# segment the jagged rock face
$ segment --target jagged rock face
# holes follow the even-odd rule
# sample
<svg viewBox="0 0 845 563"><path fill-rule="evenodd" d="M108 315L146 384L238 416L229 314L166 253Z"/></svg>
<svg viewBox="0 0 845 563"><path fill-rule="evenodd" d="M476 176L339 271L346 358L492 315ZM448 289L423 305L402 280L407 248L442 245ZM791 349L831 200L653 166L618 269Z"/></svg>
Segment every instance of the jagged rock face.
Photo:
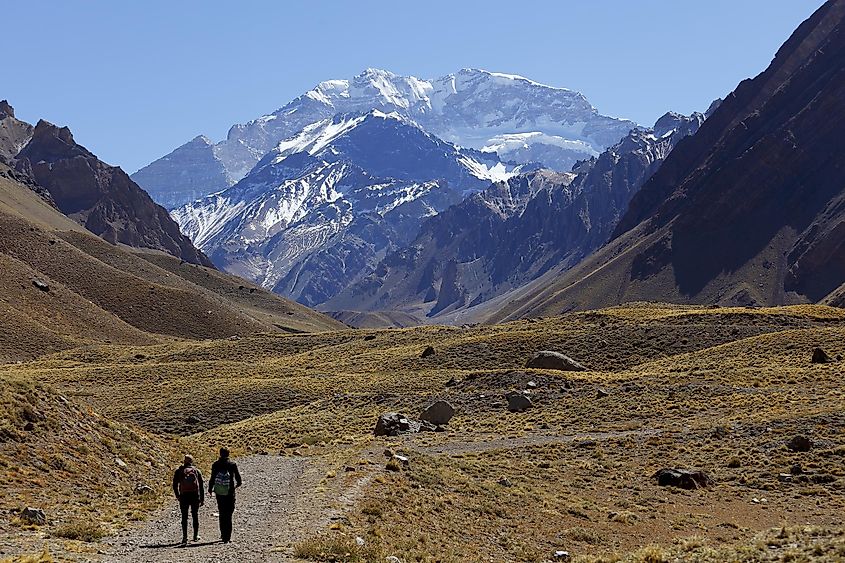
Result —
<svg viewBox="0 0 845 563"><path fill-rule="evenodd" d="M86 149L75 142L67 127L60 128L42 120L36 125L31 139L15 158L30 171L34 180L49 192L59 209L94 233L113 243L121 243L131 246L162 250L189 262L211 265L208 259L192 245L189 239L180 233L178 227L163 208L159 206L119 168L110 166L102 162Z"/></svg>
<svg viewBox="0 0 845 563"><path fill-rule="evenodd" d="M226 189L234 183L217 154L218 150L205 136L198 136L190 142L178 148L173 152L132 174L132 179L144 188L156 202L168 209L173 209L212 193ZM171 166L175 161L181 169L178 176L174 177L170 174Z"/></svg>
<svg viewBox="0 0 845 563"><path fill-rule="evenodd" d="M493 155L458 148L431 135L400 116L374 111L361 114L342 114L308 127L298 135L286 140L264 158L247 177L229 189L174 210L173 215L185 233L221 267L311 306L324 302L369 273L387 253L408 243L416 234L423 219L459 202L468 193L485 188L493 179L510 176L513 172Z"/></svg>
<svg viewBox="0 0 845 563"><path fill-rule="evenodd" d="M620 235L645 219L653 231L671 223L671 252L663 254L663 267L671 267L682 294L693 298L718 276L736 272L758 256L778 238L786 251L774 259L759 261L763 270L781 273L770 295L756 295L756 303L780 304L790 292L818 302L845 281L845 145L841 139L845 120L845 2L829 1L794 33L778 52L770 67L756 78L742 83L718 108L696 136L681 144L635 199L616 233Z"/></svg>
<svg viewBox="0 0 845 563"><path fill-rule="evenodd" d="M654 172L679 140L696 131L705 118L700 113L687 117L670 113L658 120L653 129L636 129L597 158L582 162L569 174L542 171L519 175L472 196L424 222L416 239L405 248L388 255L373 273L325 304L326 310L402 310L434 316L454 313L464 308L475 306L538 277L551 269L573 265L607 240L633 195Z"/></svg>
<svg viewBox="0 0 845 563"><path fill-rule="evenodd" d="M231 128L226 139L212 146L196 139L134 174L133 178L163 202L172 200L168 193L186 195L207 184L203 195L213 193L222 185L230 185L244 177L279 142L297 134L309 125L342 113L358 113L377 109L387 113L395 112L418 123L423 129L447 141L466 147L495 152L503 159L522 163L539 162L559 170L567 170L578 160L594 156L616 142L636 125L632 122L600 115L579 92L542 85L521 77L468 69L430 81L400 76L383 70L369 69L350 80L331 80L322 83L273 113Z"/></svg>
<svg viewBox="0 0 845 563"><path fill-rule="evenodd" d="M27 143L33 132L33 127L29 124L15 118L14 110L10 104L5 99L0 102L0 158L4 159L7 163L13 159Z"/></svg>

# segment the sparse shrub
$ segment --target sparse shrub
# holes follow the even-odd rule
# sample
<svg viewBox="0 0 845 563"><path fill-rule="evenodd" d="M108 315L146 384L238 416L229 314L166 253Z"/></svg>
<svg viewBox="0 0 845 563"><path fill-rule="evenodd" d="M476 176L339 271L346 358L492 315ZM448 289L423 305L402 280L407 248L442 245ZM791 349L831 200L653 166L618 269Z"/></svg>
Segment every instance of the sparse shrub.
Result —
<svg viewBox="0 0 845 563"><path fill-rule="evenodd" d="M635 513L628 511L613 512L609 517L610 521L625 524L632 525L638 520L638 516Z"/></svg>
<svg viewBox="0 0 845 563"><path fill-rule="evenodd" d="M54 559L46 548L41 554L37 555L25 555L21 556L14 560L18 563L53 563Z"/></svg>
<svg viewBox="0 0 845 563"><path fill-rule="evenodd" d="M77 521L60 526L55 532L55 536L67 539L88 542L94 542L99 540L106 535L106 532L97 524L91 522Z"/></svg>
<svg viewBox="0 0 845 563"><path fill-rule="evenodd" d="M318 537L305 540L296 545L294 549L294 557L315 561L361 563L373 563L383 561L384 557L380 550L368 544L361 546L357 544L353 538L342 536Z"/></svg>
<svg viewBox="0 0 845 563"><path fill-rule="evenodd" d="M737 456L733 456L728 460L727 464L727 468L739 468L742 466L742 462L740 458Z"/></svg>
<svg viewBox="0 0 845 563"><path fill-rule="evenodd" d="M381 517L383 513L382 509L377 503L373 502L369 502L363 505L361 510L362 514L369 516L377 517Z"/></svg>
<svg viewBox="0 0 845 563"><path fill-rule="evenodd" d="M570 540L585 543L591 545L597 545L601 543L601 537L594 531L581 527L569 529L566 533L566 535Z"/></svg>
<svg viewBox="0 0 845 563"><path fill-rule="evenodd" d="M647 546L637 551L632 559L638 563L668 563L669 560L667 554L663 548L655 545Z"/></svg>

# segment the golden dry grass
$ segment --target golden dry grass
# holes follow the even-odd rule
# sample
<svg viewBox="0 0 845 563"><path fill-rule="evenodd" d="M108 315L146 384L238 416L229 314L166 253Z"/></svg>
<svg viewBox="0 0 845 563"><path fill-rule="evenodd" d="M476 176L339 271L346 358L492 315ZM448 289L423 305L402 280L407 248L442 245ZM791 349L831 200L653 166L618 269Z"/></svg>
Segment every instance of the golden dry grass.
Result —
<svg viewBox="0 0 845 563"><path fill-rule="evenodd" d="M701 557L754 547L758 535L776 527L813 525L825 530L835 551L845 511L842 364L810 364L813 347L822 345L832 357L845 352L845 316L841 310L811 306L768 309L729 309L638 305L493 326L346 331L308 335L265 334L234 340L165 343L148 346L90 346L57 353L23 365L2 367L8 378L49 384L108 418L139 425L158 436L181 436L180 448L190 448L205 460L218 445L230 445L240 452L268 452L315 456L328 466L329 480L349 467L375 475L348 522L304 545L317 560L360 535L374 554L399 556L404 561L498 560L543 561L562 548L576 556L637 561ZM373 438L370 433L379 413L394 410L414 416L434 398L448 399L459 409L447 432L397 439ZM659 488L650 476L662 466L706 469L717 481L712 490L684 491ZM524 369L525 360L542 348L563 351L591 369L576 373ZM504 392L528 389L536 406L523 414L508 413L503 405ZM388 472L381 451L386 447L403 450L411 457L410 467ZM811 452L792 452L785 444L798 433L813 438ZM432 357L419 357L429 344L437 351ZM803 474L784 477L798 463Z"/></svg>

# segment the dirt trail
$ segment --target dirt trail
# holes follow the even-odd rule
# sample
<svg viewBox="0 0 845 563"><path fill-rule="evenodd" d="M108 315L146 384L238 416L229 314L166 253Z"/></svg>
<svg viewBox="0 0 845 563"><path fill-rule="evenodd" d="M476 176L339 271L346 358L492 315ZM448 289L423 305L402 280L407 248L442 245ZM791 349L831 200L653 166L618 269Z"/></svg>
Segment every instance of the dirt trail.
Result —
<svg viewBox="0 0 845 563"><path fill-rule="evenodd" d="M342 511L342 507L334 506L315 490L325 471L318 461L305 458L289 458L269 455L248 457L236 459L245 484L238 489L232 543L223 545L219 540L216 500L208 497L206 503L200 510L200 540L185 547L177 546L181 536L179 509L175 502L158 513L140 528L128 530L112 539L103 554L103 560L118 562L144 562L155 561L160 563L215 562L272 562L293 561L293 546L299 541L326 527L331 518ZM191 525L189 520L189 537L191 533Z"/></svg>

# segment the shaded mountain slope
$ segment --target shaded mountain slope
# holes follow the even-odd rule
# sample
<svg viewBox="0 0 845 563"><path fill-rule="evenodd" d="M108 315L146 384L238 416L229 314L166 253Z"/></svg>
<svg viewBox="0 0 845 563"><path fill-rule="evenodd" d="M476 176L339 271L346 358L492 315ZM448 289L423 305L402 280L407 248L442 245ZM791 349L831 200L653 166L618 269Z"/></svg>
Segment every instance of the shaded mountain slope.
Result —
<svg viewBox="0 0 845 563"><path fill-rule="evenodd" d="M499 183L426 220L416 238L407 247L388 255L371 274L322 306L327 310L399 310L443 320L457 311L473 308L534 279L553 269L560 271L577 264L583 257L607 241L632 196L653 173L679 140L696 131L704 119L702 113L687 117L669 112L651 128L634 129L621 141L597 157L581 163L569 174L540 171L520 175Z"/></svg>
<svg viewBox="0 0 845 563"><path fill-rule="evenodd" d="M36 126L28 142L15 158L17 166L26 170L37 183L48 191L61 211L84 226L90 231L113 243L121 243L131 246L162 250L189 262L211 266L211 262L184 236L165 210L157 204L119 168L105 164L89 151L76 143L67 127L60 128L42 120Z"/></svg>
<svg viewBox="0 0 845 563"><path fill-rule="evenodd" d="M845 1L830 1L800 26L778 52L769 68L752 80L744 81L718 108L695 135L679 143L655 175L642 187L615 231L616 239L572 272L514 294L512 303L490 319L558 313L572 308L591 308L613 303L642 299L678 302L773 305L822 300L845 282L845 141L842 134L845 123Z"/></svg>

